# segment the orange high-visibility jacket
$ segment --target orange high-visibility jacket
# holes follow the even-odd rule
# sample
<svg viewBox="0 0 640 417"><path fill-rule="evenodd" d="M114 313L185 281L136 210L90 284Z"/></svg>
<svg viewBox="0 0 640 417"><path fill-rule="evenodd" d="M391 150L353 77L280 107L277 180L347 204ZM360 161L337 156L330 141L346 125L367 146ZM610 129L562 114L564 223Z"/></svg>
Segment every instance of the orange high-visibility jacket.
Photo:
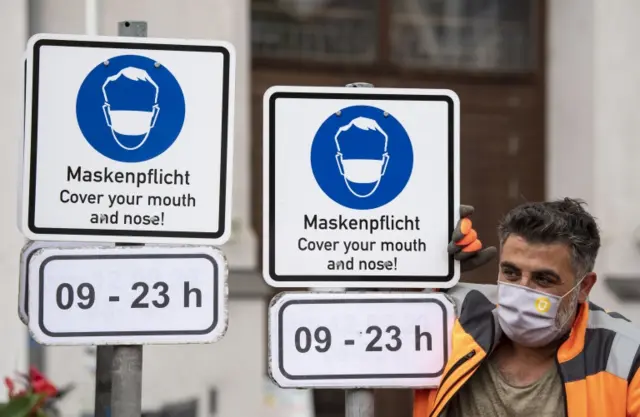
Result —
<svg viewBox="0 0 640 417"><path fill-rule="evenodd" d="M590 301L581 305L572 330L557 352L557 364L564 387L566 417L640 417L640 329L619 314L607 312ZM483 362L501 337L501 333L496 318L497 285L459 284L447 292L456 305L457 318L452 332L452 351L440 382L439 388L430 390L416 390L414 400L413 417L438 417L450 400L469 379Z"/></svg>

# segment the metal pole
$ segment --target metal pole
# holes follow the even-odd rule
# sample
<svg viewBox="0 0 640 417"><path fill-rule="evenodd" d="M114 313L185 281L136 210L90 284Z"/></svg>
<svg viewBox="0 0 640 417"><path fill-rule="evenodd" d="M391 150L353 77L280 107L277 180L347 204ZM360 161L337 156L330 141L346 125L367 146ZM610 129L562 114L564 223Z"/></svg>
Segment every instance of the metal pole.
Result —
<svg viewBox="0 0 640 417"><path fill-rule="evenodd" d="M375 397L373 389L354 389L345 391L345 417L374 417L374 401ZM355 88L374 88L373 84L365 82L355 82L346 85L346 87Z"/></svg>
<svg viewBox="0 0 640 417"><path fill-rule="evenodd" d="M111 388L112 384L111 377L111 370L113 350L113 346L98 346L96 356L95 395L95 417L110 417L111 401Z"/></svg>
<svg viewBox="0 0 640 417"><path fill-rule="evenodd" d="M118 345L114 346L112 368L112 400L111 405L113 417L141 417L142 375L142 369L143 351L141 345L128 346Z"/></svg>
<svg viewBox="0 0 640 417"><path fill-rule="evenodd" d="M111 409L113 417L141 417L142 375L143 349L142 345L117 345L113 347L111 371L111 387L112 391L111 400ZM140 21L126 21L118 23L118 36L143 37L147 37L147 23Z"/></svg>
<svg viewBox="0 0 640 417"><path fill-rule="evenodd" d="M355 390L346 390L345 395L345 417L374 417L374 394L373 390L365 389L357 389Z"/></svg>
<svg viewBox="0 0 640 417"><path fill-rule="evenodd" d="M98 346L96 352L95 384L94 407L94 413L95 417L110 417L111 397L111 372L112 350L111 346ZM98 25L99 18L98 7L99 0L85 0L85 34L94 36L99 34Z"/></svg>

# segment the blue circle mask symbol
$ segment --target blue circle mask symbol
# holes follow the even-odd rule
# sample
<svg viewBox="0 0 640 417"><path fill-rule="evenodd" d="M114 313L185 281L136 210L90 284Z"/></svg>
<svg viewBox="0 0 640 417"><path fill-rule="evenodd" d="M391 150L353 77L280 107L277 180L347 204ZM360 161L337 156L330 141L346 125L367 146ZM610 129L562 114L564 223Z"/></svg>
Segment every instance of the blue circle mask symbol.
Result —
<svg viewBox="0 0 640 417"><path fill-rule="evenodd" d="M185 118L185 102L182 90L177 80L167 68L153 60L143 56L133 55L119 55L97 65L84 80L78 92L76 103L76 115L79 127L87 142L97 151L104 156L115 161L131 163L146 161L154 158L166 151L176 140L182 129Z"/></svg>
<svg viewBox="0 0 640 417"><path fill-rule="evenodd" d="M410 139L402 124L390 114L381 109L371 106L357 105L342 109L325 120L316 133L311 148L311 168L316 181L325 194L335 202L345 207L360 210L370 210L386 205L397 197L405 187L411 176L413 165L413 151Z"/></svg>

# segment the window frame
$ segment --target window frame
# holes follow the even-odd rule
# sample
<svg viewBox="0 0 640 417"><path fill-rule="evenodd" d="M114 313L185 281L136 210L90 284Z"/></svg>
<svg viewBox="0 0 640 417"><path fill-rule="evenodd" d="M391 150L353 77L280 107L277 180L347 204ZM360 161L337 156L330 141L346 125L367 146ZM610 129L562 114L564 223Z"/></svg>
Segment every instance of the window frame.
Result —
<svg viewBox="0 0 640 417"><path fill-rule="evenodd" d="M257 70L290 70L295 67L296 71L311 72L351 73L361 76L382 77L398 77L405 80L414 81L427 78L434 81L457 82L483 82L491 84L497 83L502 84L537 84L544 83L546 39L546 0L534 0L531 18L533 65L531 70L518 71L500 70L484 70L464 69L403 67L391 61L391 40L392 0L377 0L379 4L377 18L378 24L377 55L373 62L365 63L326 62L306 60L252 56L252 69Z"/></svg>

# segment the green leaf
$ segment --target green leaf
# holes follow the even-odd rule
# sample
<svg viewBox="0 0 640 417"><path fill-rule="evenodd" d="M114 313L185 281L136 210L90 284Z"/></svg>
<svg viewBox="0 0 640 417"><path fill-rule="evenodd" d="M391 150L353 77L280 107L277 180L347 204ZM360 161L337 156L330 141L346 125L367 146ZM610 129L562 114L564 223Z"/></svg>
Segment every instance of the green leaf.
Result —
<svg viewBox="0 0 640 417"><path fill-rule="evenodd" d="M28 395L21 397L12 399L9 403L3 405L0 409L0 417L27 417L35 405L39 402L42 397L41 395Z"/></svg>

